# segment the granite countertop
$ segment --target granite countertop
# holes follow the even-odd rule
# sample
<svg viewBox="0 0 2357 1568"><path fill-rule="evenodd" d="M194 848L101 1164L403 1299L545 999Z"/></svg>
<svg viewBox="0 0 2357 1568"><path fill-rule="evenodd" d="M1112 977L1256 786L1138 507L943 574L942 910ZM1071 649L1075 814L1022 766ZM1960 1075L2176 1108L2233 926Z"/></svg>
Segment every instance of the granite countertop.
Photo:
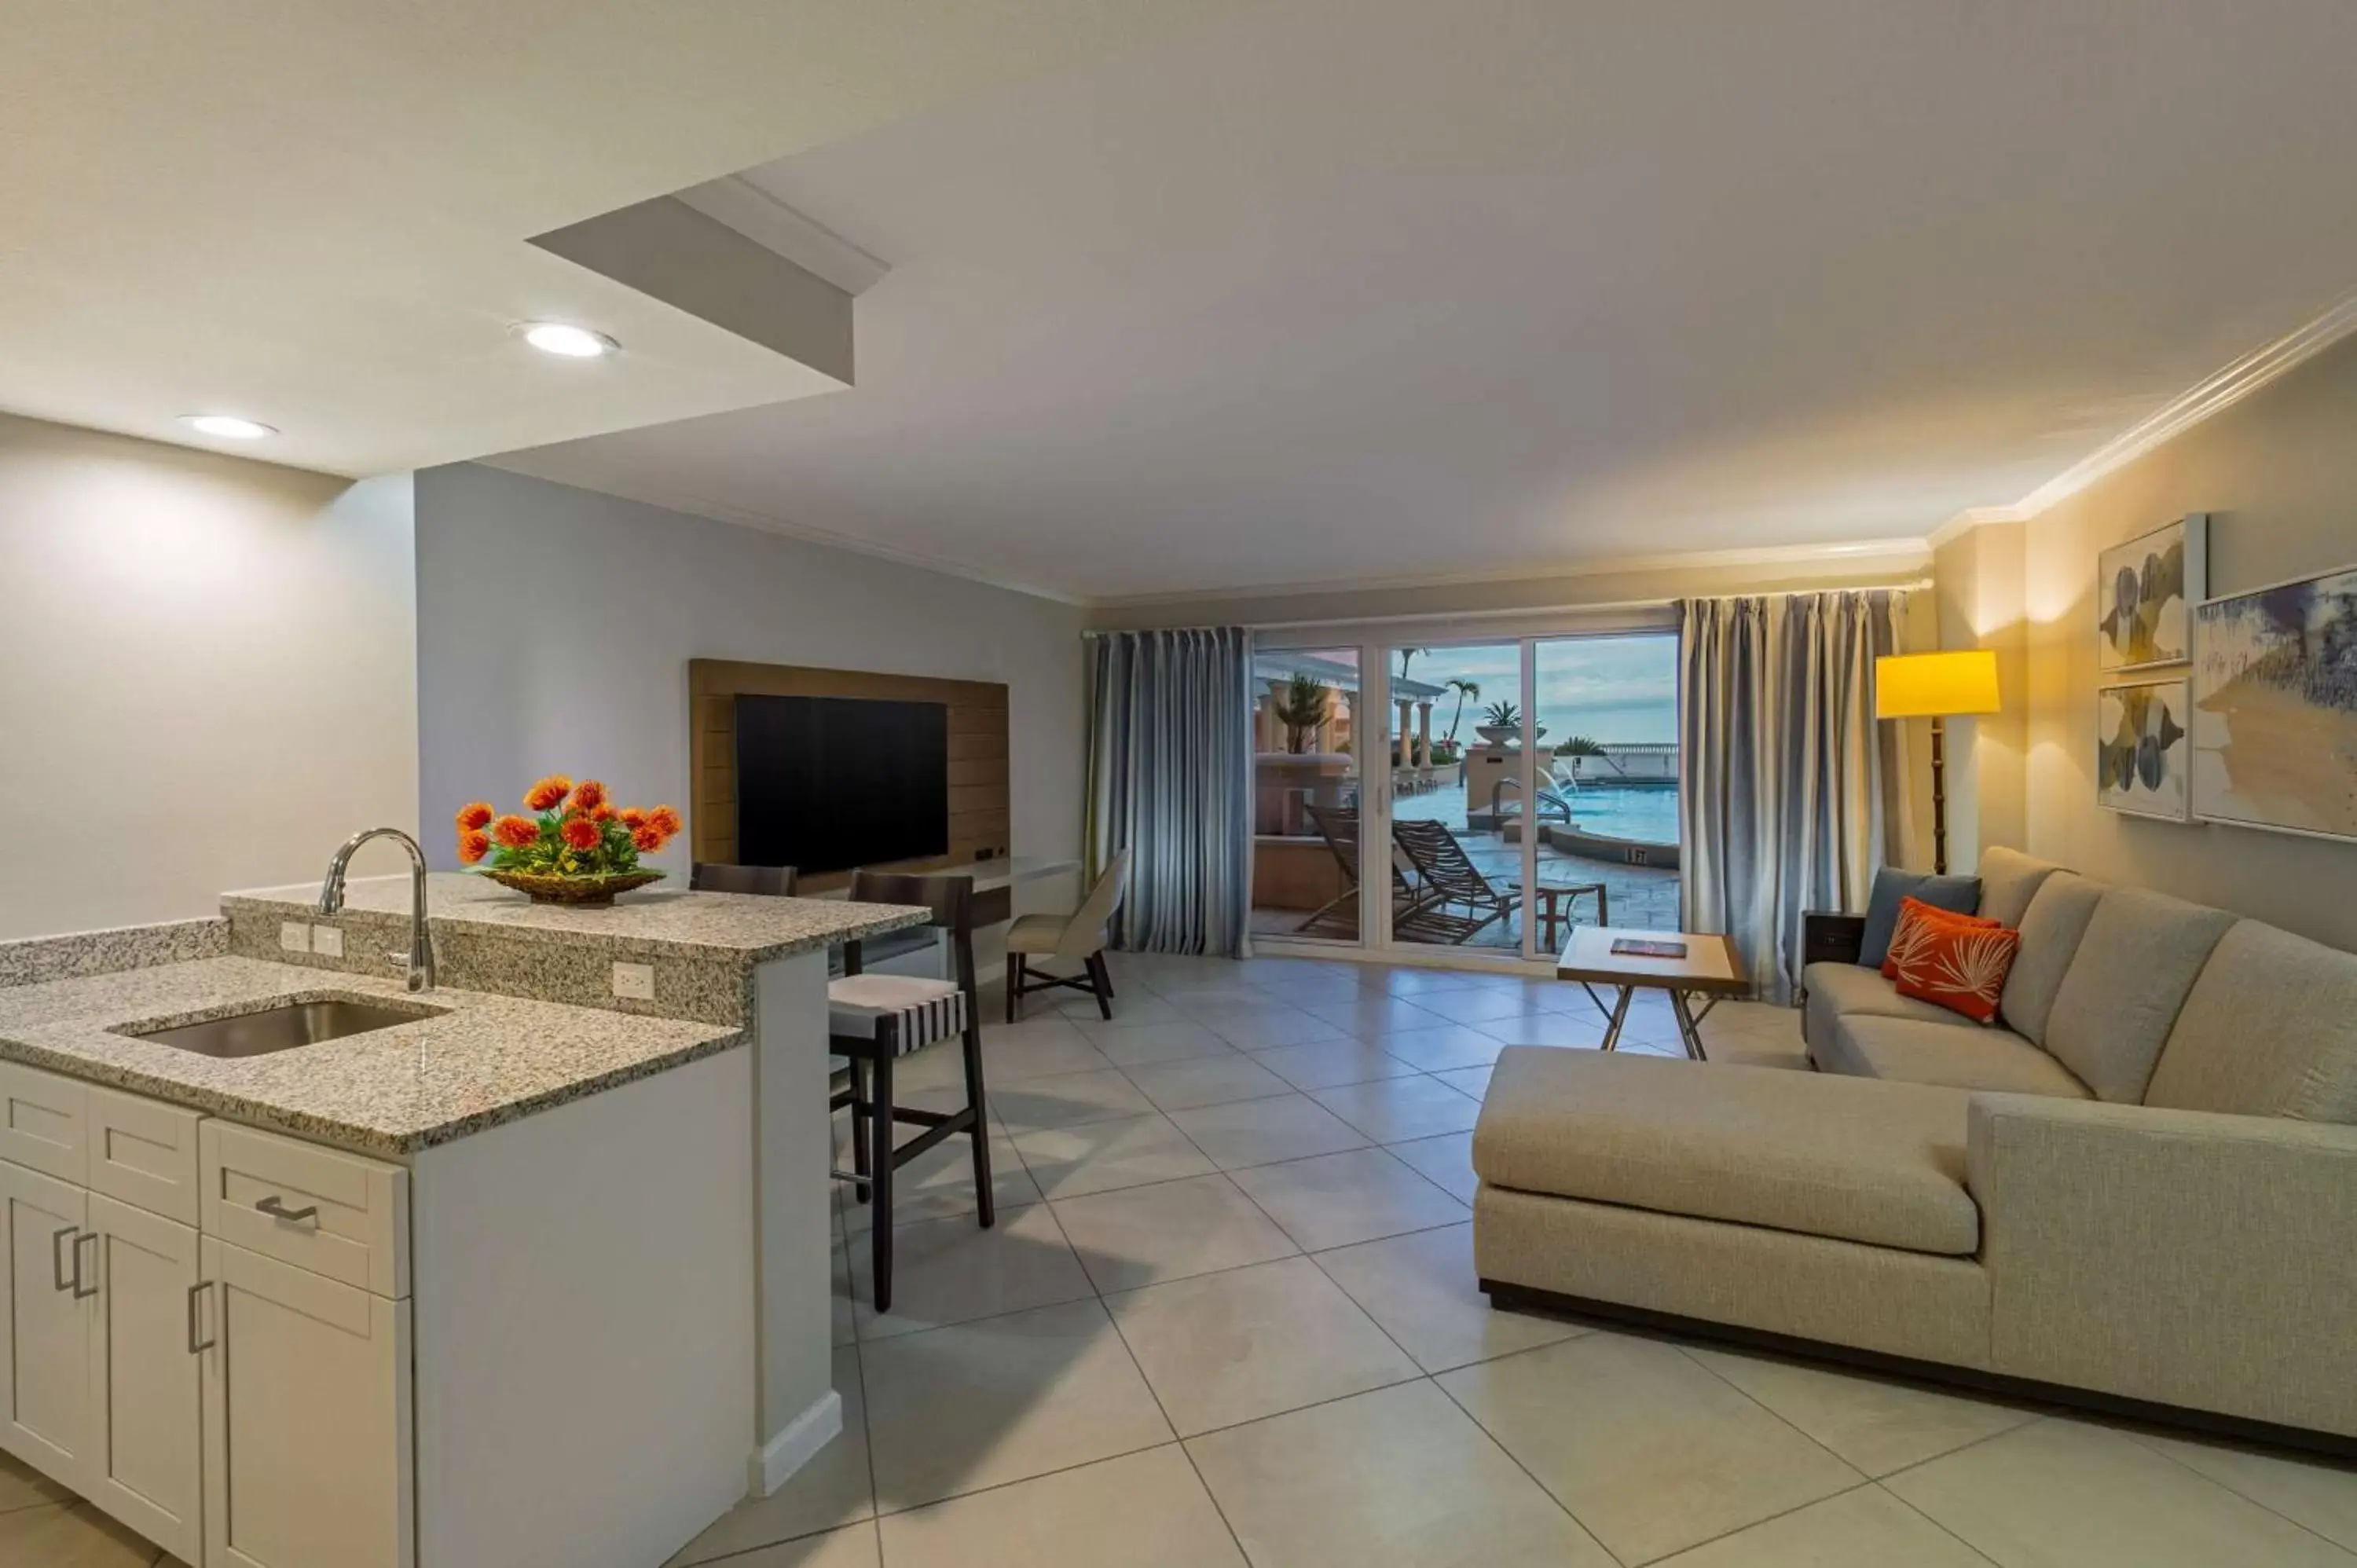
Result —
<svg viewBox="0 0 2357 1568"><path fill-rule="evenodd" d="M729 1048L741 1036L730 1028L443 988L411 996L397 981L232 957L218 957L53 981L0 992L0 1057L301 1136L394 1158ZM112 1031L128 1024L148 1028L200 1022L286 1001L355 997L436 1015L361 1034L257 1058L222 1060Z"/></svg>
<svg viewBox="0 0 2357 1568"><path fill-rule="evenodd" d="M726 956L748 965L927 923L931 912L919 907L726 894L653 887L622 895L609 908L588 908L537 904L481 876L440 872L428 877L429 924L494 928L520 940L562 945L620 945L646 956ZM347 884L347 909L406 917L410 909L410 878L402 875L352 879ZM247 910L308 914L315 908L318 886L310 884L230 893L221 902L225 914Z"/></svg>

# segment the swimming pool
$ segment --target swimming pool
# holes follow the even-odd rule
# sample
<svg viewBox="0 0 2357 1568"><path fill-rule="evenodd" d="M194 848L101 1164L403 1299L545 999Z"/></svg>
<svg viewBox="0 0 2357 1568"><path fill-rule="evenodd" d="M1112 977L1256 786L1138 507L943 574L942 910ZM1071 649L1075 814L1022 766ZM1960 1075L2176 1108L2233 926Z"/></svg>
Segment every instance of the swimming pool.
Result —
<svg viewBox="0 0 2357 1568"><path fill-rule="evenodd" d="M1570 795L1574 828L1581 832L1647 843L1678 843L1678 790L1673 785L1662 787L1584 788Z"/></svg>

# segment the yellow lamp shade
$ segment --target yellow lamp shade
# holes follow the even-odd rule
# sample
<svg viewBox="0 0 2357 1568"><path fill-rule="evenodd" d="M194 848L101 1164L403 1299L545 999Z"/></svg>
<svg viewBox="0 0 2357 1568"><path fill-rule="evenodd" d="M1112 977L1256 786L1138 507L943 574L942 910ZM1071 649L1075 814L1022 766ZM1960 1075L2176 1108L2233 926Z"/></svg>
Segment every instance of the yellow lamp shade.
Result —
<svg viewBox="0 0 2357 1568"><path fill-rule="evenodd" d="M1989 650L1962 650L1879 657L1876 661L1876 715L1882 719L1992 714L2000 709L1996 652Z"/></svg>

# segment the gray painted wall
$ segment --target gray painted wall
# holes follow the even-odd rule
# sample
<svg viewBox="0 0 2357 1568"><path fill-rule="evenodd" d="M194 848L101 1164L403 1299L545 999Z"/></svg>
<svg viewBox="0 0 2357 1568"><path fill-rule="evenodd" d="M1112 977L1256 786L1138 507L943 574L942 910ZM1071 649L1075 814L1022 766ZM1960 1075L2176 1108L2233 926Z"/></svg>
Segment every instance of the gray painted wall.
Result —
<svg viewBox="0 0 2357 1568"><path fill-rule="evenodd" d="M1081 610L1051 600L475 465L425 470L416 475L420 811L436 865L456 865L450 815L473 798L509 809L536 776L560 770L602 779L626 803L670 802L689 814L687 661L705 657L1001 682L1009 686L1013 845L1017 855L1074 855L1081 839L1084 675ZM653 862L683 880L690 856L685 834Z"/></svg>
<svg viewBox="0 0 2357 1568"><path fill-rule="evenodd" d="M2026 524L2023 612L2029 648L2029 746L2026 789L2027 848L2102 878L2130 882L2240 911L2345 949L2357 949L2357 846L2231 826L2182 825L2124 816L2096 806L2093 774L2096 689L2095 565L2098 551L2191 511L2210 512L2210 593L2225 594L2357 564L2357 339L2348 340Z"/></svg>

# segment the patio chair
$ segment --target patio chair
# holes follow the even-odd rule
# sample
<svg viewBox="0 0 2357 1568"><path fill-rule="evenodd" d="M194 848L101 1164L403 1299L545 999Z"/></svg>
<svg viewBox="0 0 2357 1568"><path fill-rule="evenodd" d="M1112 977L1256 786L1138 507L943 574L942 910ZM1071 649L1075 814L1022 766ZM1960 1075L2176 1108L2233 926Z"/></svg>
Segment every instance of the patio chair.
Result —
<svg viewBox="0 0 2357 1568"><path fill-rule="evenodd" d="M1501 890L1491 884L1469 857L1454 833L1440 822L1396 820L1393 822L1393 838L1420 878L1433 915L1462 931L1448 940L1461 943L1491 924L1512 916L1521 906L1520 890ZM1465 915L1454 914L1455 906L1464 906Z"/></svg>
<svg viewBox="0 0 2357 1568"><path fill-rule="evenodd" d="M1297 934L1310 934L1313 928L1329 921L1333 934L1356 937L1361 865L1361 821L1355 808L1311 806L1305 808L1338 863L1346 885L1344 891L1318 908L1295 928ZM1395 856L1391 866L1394 934L1418 940L1456 941L1454 919L1439 911L1432 895L1413 884Z"/></svg>

